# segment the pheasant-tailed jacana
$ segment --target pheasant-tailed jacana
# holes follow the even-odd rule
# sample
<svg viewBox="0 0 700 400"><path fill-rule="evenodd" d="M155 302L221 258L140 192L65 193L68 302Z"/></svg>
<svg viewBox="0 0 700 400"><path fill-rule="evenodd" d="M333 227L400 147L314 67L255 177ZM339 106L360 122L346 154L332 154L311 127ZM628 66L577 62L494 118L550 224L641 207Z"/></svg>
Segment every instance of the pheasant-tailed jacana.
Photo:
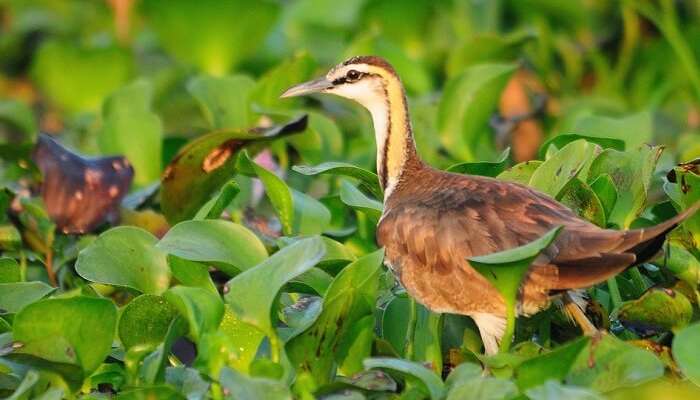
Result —
<svg viewBox="0 0 700 400"><path fill-rule="evenodd" d="M352 57L331 69L324 77L291 87L281 97L288 97L317 93L329 93L357 101L371 112L377 143L377 172L384 191L384 210L377 229L377 242L385 248L385 263L394 271L409 294L434 312L469 315L479 327L486 353L496 353L505 326L506 306L497 289L471 267L467 259L527 244L558 226L564 227L558 237L534 262L522 283L518 314L530 315L548 306L553 293L591 286L607 279L633 265L647 261L658 253L668 232L698 207L696 206L671 219L653 227L624 231L603 229L582 219L567 207L546 195L523 185L484 177L449 173L432 168L424 163L416 152L404 89L394 69L384 59L374 56Z"/></svg>

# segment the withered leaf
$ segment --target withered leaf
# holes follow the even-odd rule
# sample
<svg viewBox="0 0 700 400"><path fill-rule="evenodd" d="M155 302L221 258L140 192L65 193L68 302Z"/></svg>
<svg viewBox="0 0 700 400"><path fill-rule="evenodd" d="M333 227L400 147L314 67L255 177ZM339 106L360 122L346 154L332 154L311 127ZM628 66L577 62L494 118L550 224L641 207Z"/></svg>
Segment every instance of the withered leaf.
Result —
<svg viewBox="0 0 700 400"><path fill-rule="evenodd" d="M84 157L69 150L48 135L41 134L33 153L33 159L43 175L43 181L41 185L41 194L50 217L56 224L58 229L67 234L88 232L117 215L119 204L128 191L134 175L134 170L126 158L120 156L100 157Z"/></svg>

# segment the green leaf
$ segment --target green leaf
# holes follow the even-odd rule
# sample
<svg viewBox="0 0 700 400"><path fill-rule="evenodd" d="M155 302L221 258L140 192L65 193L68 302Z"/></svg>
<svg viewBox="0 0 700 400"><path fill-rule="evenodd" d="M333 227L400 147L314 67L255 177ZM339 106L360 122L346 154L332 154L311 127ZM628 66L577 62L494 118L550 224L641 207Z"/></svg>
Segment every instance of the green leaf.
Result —
<svg viewBox="0 0 700 400"><path fill-rule="evenodd" d="M631 224L643 210L646 204L648 191L651 184L651 178L662 150L662 147L652 147L644 146L636 150L628 152L622 152L611 149L604 150L591 164L587 180L590 182L604 174L610 175L617 190L618 198L608 220L622 228L628 228Z"/></svg>
<svg viewBox="0 0 700 400"><path fill-rule="evenodd" d="M676 175L675 183L667 182L664 185L664 190L671 199L678 210L685 210L700 200L700 176L692 171L687 171L683 166L675 168L672 172ZM697 255L696 248L700 243L700 214L696 213L683 222L681 226L684 231L682 244L689 250Z"/></svg>
<svg viewBox="0 0 700 400"><path fill-rule="evenodd" d="M155 0L142 3L142 10L150 26L156 33L159 41L165 50L181 62L198 67L203 71L213 75L223 75L241 61L258 50L277 18L280 8L278 4L266 1L254 4L243 0L234 0L223 3L216 0L205 0L195 3L188 0Z"/></svg>
<svg viewBox="0 0 700 400"><path fill-rule="evenodd" d="M561 399L574 400L603 400L604 398L596 392L582 387L579 387L564 385L554 380L548 380L547 382L540 386L526 390L525 393L530 400L557 400Z"/></svg>
<svg viewBox="0 0 700 400"><path fill-rule="evenodd" d="M7 257L0 257L0 283L10 283L17 282L21 281L21 270L20 266L15 259Z"/></svg>
<svg viewBox="0 0 700 400"><path fill-rule="evenodd" d="M485 400L497 400L514 398L518 393L516 385L512 382L506 379L490 377L476 377L467 381L457 382L449 391L445 400L458 400L462 399Z"/></svg>
<svg viewBox="0 0 700 400"><path fill-rule="evenodd" d="M406 296L397 296L388 303L382 315L381 322L381 336L389 342L400 355L405 357L405 351L409 345L412 346L412 360L428 363L436 370L441 370L442 366L441 337L441 315L433 313L420 304L411 305L414 300ZM412 338L407 338L409 321L411 313L411 307L415 307L415 327Z"/></svg>
<svg viewBox="0 0 700 400"><path fill-rule="evenodd" d="M11 144L34 143L36 140L38 132L38 126L32 109L26 104L20 101L11 99L2 99L0 102L0 127L4 126L10 129L0 129L0 144Z"/></svg>
<svg viewBox="0 0 700 400"><path fill-rule="evenodd" d="M117 318L116 308L110 300L92 297L79 296L65 299L45 299L27 306L15 316L13 327L13 339L22 345L14 351L17 353L33 355L52 362L72 364L80 366L86 377L100 365L110 352Z"/></svg>
<svg viewBox="0 0 700 400"><path fill-rule="evenodd" d="M664 365L654 354L624 342L610 335L604 335L602 339L595 344L591 343L588 349L581 352L576 361L566 380L570 384L586 387L605 393L619 388L635 386L661 377L664 372Z"/></svg>
<svg viewBox="0 0 700 400"><path fill-rule="evenodd" d="M205 289L201 288L182 286L177 286L170 289L164 293L164 297L173 305L189 324L189 330L195 342L198 342L202 335L217 329L221 323L224 313L224 305L219 295Z"/></svg>
<svg viewBox="0 0 700 400"><path fill-rule="evenodd" d="M602 138L619 140L624 141L627 149L632 150L649 143L653 143L653 116L651 112L647 111L643 111L638 113L618 118L585 113L578 116L573 124L572 130L575 132Z"/></svg>
<svg viewBox="0 0 700 400"><path fill-rule="evenodd" d="M594 156L596 149L596 145L583 140L578 140L568 144L545 161L534 171L530 180L529 185L555 198L560 198L562 193L569 183L579 175L587 164Z"/></svg>
<svg viewBox="0 0 700 400"><path fill-rule="evenodd" d="M250 93L255 85L255 81L250 77L243 75L235 75L216 78L210 76L202 75L191 79L187 85L188 91L196 98L207 121L210 129L248 128L253 125L253 118L248 99Z"/></svg>
<svg viewBox="0 0 700 400"><path fill-rule="evenodd" d="M285 234L289 235L293 233L302 234L319 234L330 224L331 215L327 208L317 200L309 196L288 187L284 181L272 172L260 166L248 157L247 153L243 153L239 158L238 168L241 173L259 178L265 187L266 194L280 219Z"/></svg>
<svg viewBox="0 0 700 400"><path fill-rule="evenodd" d="M590 338L586 337L582 337L546 353L526 360L516 367L515 373L516 377L516 383L521 390L524 390L541 385L552 379L559 381L564 379L572 368L579 355L586 347L590 343Z"/></svg>
<svg viewBox="0 0 700 400"><path fill-rule="evenodd" d="M444 396L445 388L441 378L432 371L417 363L401 359L389 358L368 358L363 362L365 369L380 368L395 371L408 375L414 378L424 386L431 399L435 400L440 399Z"/></svg>
<svg viewBox="0 0 700 400"><path fill-rule="evenodd" d="M677 332L674 338L672 346L673 352L673 356L684 375L692 382L696 385L700 386L700 349L697 344L700 343L700 323L696 323Z"/></svg>
<svg viewBox="0 0 700 400"><path fill-rule="evenodd" d="M286 60L276 66L265 73L259 80L251 95L251 99L254 105L263 110L281 110L298 108L301 103L301 99L279 99L280 94L293 85L306 81L311 79L317 67L316 61L306 52L302 52Z"/></svg>
<svg viewBox="0 0 700 400"><path fill-rule="evenodd" d="M0 283L0 314L9 313L16 313L26 306L44 297L56 289L42 282L36 281L30 282Z"/></svg>
<svg viewBox="0 0 700 400"><path fill-rule="evenodd" d="M371 193L377 198L383 198L383 194L376 174L372 172L352 164L341 162L326 162L315 166L295 166L291 169L299 173L312 176L322 174L328 174L351 177L357 179L360 183L361 187Z"/></svg>
<svg viewBox="0 0 700 400"><path fill-rule="evenodd" d="M316 112L309 112L309 126L304 133L289 138L288 143L300 154L302 161L314 163L319 163L325 160L329 160L338 159L344 156L344 136L340 129L335 121L320 113Z"/></svg>
<svg viewBox="0 0 700 400"><path fill-rule="evenodd" d="M520 163L500 173L496 178L507 181L515 182L526 185L529 183L534 173L543 163L542 161L534 160Z"/></svg>
<svg viewBox="0 0 700 400"><path fill-rule="evenodd" d="M677 277L687 283L693 288L697 288L700 283L700 261L686 248L687 244L672 235L668 242L669 247L666 249L662 264Z"/></svg>
<svg viewBox="0 0 700 400"><path fill-rule="evenodd" d="M378 221L383 211L383 203L368 197L347 181L341 181L340 194L340 198L343 203L358 211L360 211L366 214L371 218Z"/></svg>
<svg viewBox="0 0 700 400"><path fill-rule="evenodd" d="M618 193L614 182L609 174L601 174L590 183L590 187L594 192L598 198L605 212L606 221L611 215L618 198Z"/></svg>
<svg viewBox="0 0 700 400"><path fill-rule="evenodd" d="M161 167L162 137L162 126L159 116L150 110L152 87L150 83L141 80L120 89L113 93L105 100L102 111L103 125L97 137L99 148L103 154L114 155L124 155L134 167L134 181L135 185L142 187L160 179Z"/></svg>
<svg viewBox="0 0 700 400"><path fill-rule="evenodd" d="M536 37L529 31L522 31L506 35L499 35L488 33L471 35L457 46L453 48L448 57L446 65L446 69L448 76L453 76L461 72L466 67L481 63L490 62L512 62L517 60L518 56L518 52L525 43Z"/></svg>
<svg viewBox="0 0 700 400"><path fill-rule="evenodd" d="M171 274L167 262L165 253L156 247L158 239L148 232L139 228L126 226L121 226L109 230L103 233L94 241L79 253L75 268L77 273L85 279L93 282L126 287L148 294L161 294L168 288Z"/></svg>
<svg viewBox="0 0 700 400"><path fill-rule="evenodd" d="M218 381L227 392L226 399L245 400L257 400L261 399L276 400L291 400L292 396L289 390L285 384L281 382L263 378L249 377L233 370L229 368L223 368Z"/></svg>
<svg viewBox="0 0 700 400"><path fill-rule="evenodd" d="M39 380L40 376L38 372L34 370L28 370L25 375L18 387L14 391L12 395L6 398L6 400L19 400L28 399L31 394L32 390Z"/></svg>
<svg viewBox="0 0 700 400"><path fill-rule="evenodd" d="M516 68L513 64L481 64L469 67L446 83L437 116L437 126L443 141L444 148L454 157L461 160L474 161L477 155L487 154L492 151L492 141L488 124L490 118L497 106L502 91Z"/></svg>
<svg viewBox="0 0 700 400"><path fill-rule="evenodd" d="M507 314L507 321L506 330L501 342L501 351L506 352L510 346L514 330L516 299L523 279L533 260L539 255L541 251L548 247L560 232L561 227L556 227L537 239L525 245L499 252L486 255L469 258L470 265L496 287L503 297L506 304Z"/></svg>
<svg viewBox="0 0 700 400"><path fill-rule="evenodd" d="M164 340L172 321L177 315L177 311L164 297L148 294L144 294L137 297L127 304L124 308L119 319L118 330L119 337L126 351L135 346L150 346L155 347L160 344Z"/></svg>
<svg viewBox="0 0 700 400"><path fill-rule="evenodd" d="M178 366L176 367L167 367L165 373L165 379L167 383L175 387L179 392L183 394L189 399L204 399L210 387L210 383L206 381L196 369L183 366Z"/></svg>
<svg viewBox="0 0 700 400"><path fill-rule="evenodd" d="M233 179L222 186L219 192L202 206L193 218L193 220L212 219L219 219L224 211L231 203L241 190L239 186Z"/></svg>
<svg viewBox="0 0 700 400"><path fill-rule="evenodd" d="M323 310L314 324L302 334L289 341L287 349L291 362L301 370L310 371L317 383L321 384L331 381L335 363L342 365L344 360L349 356L353 338L351 334L352 327L360 320L373 314L379 282L380 265L383 258L383 251L380 250L360 258L344 268L335 278L326 292L323 303ZM353 352L369 355L370 346L361 348L354 348Z"/></svg>
<svg viewBox="0 0 700 400"><path fill-rule="evenodd" d="M79 41L59 40L54 40L43 41L34 57L31 72L32 79L51 103L71 113L82 111L97 111L105 96L122 86L130 79L133 70L132 59L128 51L115 46L100 47L79 45Z"/></svg>
<svg viewBox="0 0 700 400"><path fill-rule="evenodd" d="M305 130L307 125L307 116L302 116L283 125L276 126L263 130L255 130L233 129L213 132L199 137L182 147L164 171L161 182L161 208L169 222L174 223L194 217L199 209L235 174L238 152L243 148L253 146L252 150L282 136L297 133Z"/></svg>
<svg viewBox="0 0 700 400"><path fill-rule="evenodd" d="M186 260L208 263L216 263L217 267L229 275L233 276L258 264L267 258L267 249L256 235L244 226L224 220L201 220L199 221L184 221L171 228L156 246L159 250Z"/></svg>
<svg viewBox="0 0 700 400"><path fill-rule="evenodd" d="M314 266L324 255L325 247L319 237L312 237L297 242L280 250L269 258L255 267L245 271L231 280L226 285L227 291L225 297L226 303L230 305L232 310L241 321L254 326L267 335L271 341L276 340L276 334L270 316L273 303L283 285L295 277L300 275Z"/></svg>
<svg viewBox="0 0 700 400"><path fill-rule="evenodd" d="M208 266L205 264L188 260L172 255L168 255L167 259L174 279L183 285L194 287L200 287L208 290L213 293L218 293L209 273Z"/></svg>
<svg viewBox="0 0 700 400"><path fill-rule="evenodd" d="M606 217L605 210L600 200L592 188L577 178L571 180L561 196L561 203L570 208L580 216L597 225L604 228L606 225Z"/></svg>
<svg viewBox="0 0 700 400"><path fill-rule="evenodd" d="M604 149L610 148L621 151L625 151L625 143L623 140L606 137L590 136L578 134L560 134L551 138L541 145L539 152L539 158L545 158L547 153L550 149L550 146L554 146L555 149L561 149L568 144L575 141L582 140L598 145Z"/></svg>
<svg viewBox="0 0 700 400"><path fill-rule="evenodd" d="M639 298L635 300L626 302L622 305L619 311L619 319L627 324L639 324L674 331L681 329L690 323L693 313L692 305L686 296L679 292L671 289L651 288Z"/></svg>
<svg viewBox="0 0 700 400"><path fill-rule="evenodd" d="M448 172L452 172L465 174L495 177L504 172L510 155L510 148L503 151L496 161L469 162L454 164L447 169Z"/></svg>
<svg viewBox="0 0 700 400"><path fill-rule="evenodd" d="M278 333L281 339L286 342L299 335L311 326L318 318L321 313L323 306L321 298L314 296L308 296L300 299L295 303L284 308L283 312L284 316L285 327L278 327Z"/></svg>

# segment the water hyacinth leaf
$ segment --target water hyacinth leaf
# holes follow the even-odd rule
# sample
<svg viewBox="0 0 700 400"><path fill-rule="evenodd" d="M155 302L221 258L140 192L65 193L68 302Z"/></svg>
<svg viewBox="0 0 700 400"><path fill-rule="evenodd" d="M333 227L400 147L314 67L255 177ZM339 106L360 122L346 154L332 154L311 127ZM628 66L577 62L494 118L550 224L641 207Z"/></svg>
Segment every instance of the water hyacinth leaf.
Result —
<svg viewBox="0 0 700 400"><path fill-rule="evenodd" d="M669 174L668 178L673 178L664 184L664 190L671 199L676 207L681 210L685 210L700 200L700 176L693 171L692 166L687 164L674 168ZM694 244L700 243L700 214L696 213L681 224L683 228L691 237ZM689 248L694 246L685 246Z"/></svg>
<svg viewBox="0 0 700 400"><path fill-rule="evenodd" d="M525 393L530 400L557 400L561 399L576 400L603 400L604 398L596 392L582 387L564 385L555 380L549 380L542 385L526 390Z"/></svg>
<svg viewBox="0 0 700 400"><path fill-rule="evenodd" d="M448 76L453 76L461 71L466 67L480 63L489 62L511 62L517 60L517 53L523 44L535 37L532 32L522 31L503 36L485 33L471 36L462 44L450 52L447 60L446 69Z"/></svg>
<svg viewBox="0 0 700 400"><path fill-rule="evenodd" d="M289 282L289 290L295 292L316 294L321 295L325 294L333 279L331 275L319 268L312 268Z"/></svg>
<svg viewBox="0 0 700 400"><path fill-rule="evenodd" d="M26 306L46 296L56 289L40 281L33 281L31 282L22 282L0 283L0 314L11 313L16 313Z"/></svg>
<svg viewBox="0 0 700 400"><path fill-rule="evenodd" d="M222 186L219 192L202 206L192 219L194 220L211 219L219 219L226 208L240 192L240 188L236 181L232 180Z"/></svg>
<svg viewBox="0 0 700 400"><path fill-rule="evenodd" d="M592 342L587 349L580 353L566 379L567 383L579 386L587 387L602 393L606 393L619 388L635 386L661 377L664 372L664 365L654 354L624 342L610 335L604 335L594 346ZM589 361L594 360L593 366Z"/></svg>
<svg viewBox="0 0 700 400"><path fill-rule="evenodd" d="M103 233L94 241L79 253L75 267L78 274L85 279L92 282L125 287L149 294L162 294L169 286L171 273L166 260L166 254L156 247L158 239L148 232L140 228L125 226L121 226L109 230Z"/></svg>
<svg viewBox="0 0 700 400"><path fill-rule="evenodd" d="M530 182L532 176L537 168L542 165L543 162L538 160L533 160L520 163L514 166L509 168L497 175L497 179L514 182L526 185Z"/></svg>
<svg viewBox="0 0 700 400"><path fill-rule="evenodd" d="M304 131L307 125L307 116L302 116L285 124L262 130L256 129L249 130L233 129L213 132L199 137L182 147L166 168L161 179L161 208L168 221L173 223L192 218L203 205L235 174L237 153L243 148L255 145L263 145L279 137Z"/></svg>
<svg viewBox="0 0 700 400"><path fill-rule="evenodd" d="M182 286L174 286L164 293L164 297L175 307L180 314L189 324L189 332L196 343L203 335L215 330L219 327L224 314L224 304L218 293L213 293L205 289L201 288Z"/></svg>
<svg viewBox="0 0 700 400"><path fill-rule="evenodd" d="M300 82L304 82L311 79L317 67L316 61L306 52L302 52L284 61L268 71L259 79L251 95L251 100L256 108L262 110L286 110L296 108L301 104L302 99L280 99L280 94L290 87Z"/></svg>
<svg viewBox="0 0 700 400"><path fill-rule="evenodd" d="M542 385L551 380L563 380L569 373L578 357L590 342L590 338L586 337L582 337L544 354L526 360L518 366L515 371L516 381L519 389L524 390Z"/></svg>
<svg viewBox="0 0 700 400"><path fill-rule="evenodd" d="M674 332L683 328L690 323L693 313L692 305L688 298L680 292L671 289L653 288L646 292L638 299L626 302L622 306L619 311L619 318L625 326L634 326L653 327L659 329L670 330Z"/></svg>
<svg viewBox="0 0 700 400"><path fill-rule="evenodd" d="M341 162L327 162L314 166L295 166L291 169L302 174L311 176L323 174L329 174L343 176L347 176L358 180L362 188L367 190L377 198L382 198L383 194L379 184L379 180L376 174L372 172L352 164Z"/></svg>
<svg viewBox="0 0 700 400"><path fill-rule="evenodd" d="M700 323L696 323L681 330L675 335L672 346L674 359L675 359L684 375L693 383L700 386L700 349L697 344L700 343Z"/></svg>
<svg viewBox="0 0 700 400"><path fill-rule="evenodd" d="M12 395L6 398L8 400L20 400L29 399L31 394L32 390L39 380L40 376L38 371L33 370L28 370L20 383L16 388L12 394Z"/></svg>
<svg viewBox="0 0 700 400"><path fill-rule="evenodd" d="M208 366L209 371L217 373L221 368L225 364L241 372L248 373L250 365L255 358L259 348L265 337L264 333L254 326L242 321L239 317L232 312L229 306L225 305L224 315L217 332L203 336L198 345L199 350L198 364L202 358Z"/></svg>
<svg viewBox="0 0 700 400"><path fill-rule="evenodd" d="M225 399L246 400L256 400L260 399L279 400L291 400L292 396L287 386L282 382L264 378L250 377L242 374L232 369L224 367L221 371L219 379L219 383L226 391Z"/></svg>
<svg viewBox="0 0 700 400"><path fill-rule="evenodd" d="M270 317L271 308L277 294L284 284L313 267L324 255L325 247L319 237L312 237L297 242L280 250L269 258L255 267L245 271L231 280L226 285L227 291L225 297L226 303L230 305L232 310L242 321L254 326L267 335L271 341L277 339Z"/></svg>
<svg viewBox="0 0 700 400"><path fill-rule="evenodd" d="M175 367L167 367L165 371L165 381L177 389L181 393L185 395L189 399L201 399L205 398L210 386L209 382L205 381L201 375L196 369L183 366L179 366Z"/></svg>
<svg viewBox="0 0 700 400"><path fill-rule="evenodd" d="M569 182L568 187L564 189L561 199L562 204L566 205L583 218L603 228L606 226L606 217L605 210L600 200L594 191L588 185L576 177Z"/></svg>
<svg viewBox="0 0 700 400"><path fill-rule="evenodd" d="M608 220L621 228L628 228L631 224L643 210L647 200L647 193L651 182L651 178L662 150L662 147L653 147L643 146L635 150L626 152L609 149L604 150L591 164L587 181L591 182L603 174L608 174L613 180L618 196Z"/></svg>
<svg viewBox="0 0 700 400"><path fill-rule="evenodd" d="M306 132L289 138L288 142L300 155L303 161L313 163L319 163L331 159L331 160L343 157L344 141L344 137L342 132L335 121L320 113L314 112L309 112L309 125Z"/></svg>
<svg viewBox="0 0 700 400"><path fill-rule="evenodd" d="M436 371L442 369L442 357L440 333L441 322L440 314L433 313L420 304L415 304L416 310L416 320L412 338L407 338L409 319L413 300L405 296L397 296L388 303L381 318L381 336L389 342L400 355L404 356L407 346L412 346L413 360L429 363Z"/></svg>
<svg viewBox="0 0 700 400"><path fill-rule="evenodd" d="M678 278L687 283L693 288L697 288L700 283L700 262L686 247L683 242L675 237L671 237L668 242L668 246L663 258L659 263L663 265L669 270Z"/></svg>
<svg viewBox="0 0 700 400"><path fill-rule="evenodd" d="M146 18L156 34L160 43L167 52L181 62L194 66L205 72L215 76L222 76L247 56L255 52L272 27L280 11L280 6L272 2L266 2L255 4L240 0L229 1L223 4L215 0L204 0L196 4L186 0L178 0L168 1L156 0L143 3L141 8Z"/></svg>
<svg viewBox="0 0 700 400"><path fill-rule="evenodd" d="M445 387L440 377L432 371L417 363L401 359L389 358L368 358L363 362L365 369L379 368L399 372L407 375L413 378L422 385L431 399L435 400L443 398L445 391Z"/></svg>
<svg viewBox="0 0 700 400"><path fill-rule="evenodd" d="M310 196L296 190L292 189L291 190L294 207L293 232L302 235L320 234L326 230L330 224L331 218L330 210L322 203Z"/></svg>
<svg viewBox="0 0 700 400"><path fill-rule="evenodd" d="M114 400L150 399L186 400L187 399L184 395L178 392L173 387L162 385L160 386L155 386L136 388L125 390L116 395Z"/></svg>
<svg viewBox="0 0 700 400"><path fill-rule="evenodd" d="M187 85L187 89L197 100L210 129L214 130L250 127L253 123L253 118L248 99L250 93L255 84L253 79L244 75L237 75L218 77L200 75L190 80Z"/></svg>
<svg viewBox="0 0 700 400"><path fill-rule="evenodd" d="M136 346L150 346L155 347L160 344L164 340L173 319L177 316L177 312L173 305L163 297L149 294L145 294L137 297L126 305L123 310L119 319L118 330L119 337L126 350Z"/></svg>
<svg viewBox="0 0 700 400"><path fill-rule="evenodd" d="M163 341L150 353L144 357L142 363L135 364L138 368L138 374L140 383L151 385L164 379L165 370L165 366L171 349L176 340L187 332L187 324L181 317L176 316L170 323Z"/></svg>
<svg viewBox="0 0 700 400"><path fill-rule="evenodd" d="M40 134L32 156L43 176L41 187L41 195L49 215L63 233L82 233L91 231L104 222L117 217L120 203L129 190L134 174L133 168L123 156L101 157L84 157L70 151L48 135Z"/></svg>
<svg viewBox="0 0 700 400"><path fill-rule="evenodd" d="M504 172L510 156L510 148L506 148L499 156L496 161L470 162L461 163L450 166L447 170L448 172L452 172L465 174L495 177Z"/></svg>
<svg viewBox="0 0 700 400"><path fill-rule="evenodd" d="M469 67L446 83L443 96L439 106L437 117L437 126L443 141L443 146L454 157L461 160L472 161L476 159L476 154L488 154L492 151L491 136L488 132L488 122L493 112L497 107L500 95L509 79L516 69L516 65L504 64L481 64Z"/></svg>
<svg viewBox="0 0 700 400"><path fill-rule="evenodd" d="M539 152L539 157L544 159L551 146L553 146L557 149L560 149L572 142L579 140L584 140L590 143L596 144L604 149L611 148L620 151L624 151L626 147L624 141L622 140L609 137L605 137L591 136L579 134L561 134L553 137L541 145Z"/></svg>
<svg viewBox="0 0 700 400"><path fill-rule="evenodd" d="M618 193L614 182L609 174L601 174L590 183L590 187L598 198L605 212L606 220L610 217L618 197Z"/></svg>
<svg viewBox="0 0 700 400"><path fill-rule="evenodd" d="M564 190L571 181L578 176L586 164L594 156L596 145L583 140L578 140L573 142L569 143L545 161L534 171L530 180L529 185L555 198L560 198Z"/></svg>
<svg viewBox="0 0 700 400"><path fill-rule="evenodd" d="M455 384L447 393L446 400L472 399L487 400L509 399L517 397L518 390L515 384L507 379L491 377L477 377L467 381L462 381Z"/></svg>
<svg viewBox="0 0 700 400"><path fill-rule="evenodd" d="M322 310L323 306L322 298L315 296L306 296L300 298L297 302L283 309L284 319L286 326L278 328L278 333L281 339L286 342L297 336L308 328L316 321Z"/></svg>
<svg viewBox="0 0 700 400"><path fill-rule="evenodd" d="M14 353L32 355L52 362L79 365L86 376L95 370L110 352L117 318L117 311L111 300L91 297L79 296L70 298L41 300L26 307L15 316L13 327L13 339L23 345Z"/></svg>
<svg viewBox="0 0 700 400"><path fill-rule="evenodd" d="M630 150L635 149L648 143L653 143L653 116L651 112L647 111L641 111L641 112L617 118L586 113L579 115L573 123L572 131L578 133L610 139L611 138L624 141L626 148Z"/></svg>
<svg viewBox="0 0 700 400"><path fill-rule="evenodd" d="M52 104L70 113L98 110L103 99L110 93L125 84L131 77L133 68L132 59L129 52L116 46L83 46L74 41L60 40L47 40L42 43L35 56L31 71L33 80Z"/></svg>
<svg viewBox="0 0 700 400"><path fill-rule="evenodd" d="M217 289L212 280L207 265L199 262L187 260L173 255L168 255L167 258L174 280L186 286L199 287L206 289L213 293L218 293Z"/></svg>
<svg viewBox="0 0 700 400"><path fill-rule="evenodd" d="M341 182L340 193L340 198L343 203L358 211L365 213L371 218L378 221L383 211L383 204L376 200L370 198L363 193L357 188L348 182L344 180Z"/></svg>
<svg viewBox="0 0 700 400"><path fill-rule="evenodd" d="M201 220L180 222L169 230L156 246L159 250L186 260L208 263L215 263L220 270L232 276L240 272L248 269L260 263L267 258L267 251L264 245L254 233L242 225L223 220Z"/></svg>
<svg viewBox="0 0 700 400"><path fill-rule="evenodd" d="M0 134L0 144L31 143L35 141L37 135L38 129L37 123L33 112L29 106L23 102L12 99L4 99L0 101ZM3 125L8 129L2 129Z"/></svg>
<svg viewBox="0 0 700 400"><path fill-rule="evenodd" d="M21 268L19 264L15 259L7 257L0 257L0 284L7 283L20 282L22 278Z"/></svg>
<svg viewBox="0 0 700 400"><path fill-rule="evenodd" d="M379 282L380 265L383 258L383 251L380 250L362 257L345 267L335 278L328 289L324 297L323 310L314 324L305 332L291 340L287 345L287 352L291 361L298 369L310 372L317 383L321 384L329 382L335 364L342 365L344 360L349 354L345 351L338 351L338 346L348 334L353 326L361 319L373 314ZM349 351L349 346L344 348Z"/></svg>
<svg viewBox="0 0 700 400"><path fill-rule="evenodd" d="M138 81L116 91L105 100L102 111L103 125L97 137L98 144L102 153L112 155L124 155L134 167L134 183L138 186L143 187L159 179L161 170L162 132L162 126L159 116L151 110L152 85L145 81Z"/></svg>
<svg viewBox="0 0 700 400"><path fill-rule="evenodd" d="M503 297L506 304L507 318L506 330L501 343L501 351L505 352L509 349L514 331L516 301L520 286L524 276L533 260L539 255L541 251L548 247L560 232L562 227L556 227L537 239L525 245L499 252L477 257L473 257L468 260L473 268L493 284Z"/></svg>

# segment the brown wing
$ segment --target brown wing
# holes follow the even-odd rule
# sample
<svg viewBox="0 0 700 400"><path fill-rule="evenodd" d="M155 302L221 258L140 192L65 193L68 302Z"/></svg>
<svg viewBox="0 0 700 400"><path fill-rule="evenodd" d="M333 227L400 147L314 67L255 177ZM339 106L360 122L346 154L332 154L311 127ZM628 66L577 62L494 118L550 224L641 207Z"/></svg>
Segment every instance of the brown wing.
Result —
<svg viewBox="0 0 700 400"><path fill-rule="evenodd" d="M386 248L388 262L398 271L400 279L409 292L431 308L440 311L467 313L480 311L499 312L503 307L498 294L483 277L470 268L466 258L501 251L531 242L558 225L564 227L557 239L535 262L525 282L523 294L524 308L534 310L546 304L549 290L583 287L602 281L631 265L636 259L634 248L642 237L637 230L625 232L602 229L580 218L568 208L545 195L521 185L488 178L466 176L431 171L415 178L422 184L401 185L389 199L377 233L378 243Z"/></svg>

